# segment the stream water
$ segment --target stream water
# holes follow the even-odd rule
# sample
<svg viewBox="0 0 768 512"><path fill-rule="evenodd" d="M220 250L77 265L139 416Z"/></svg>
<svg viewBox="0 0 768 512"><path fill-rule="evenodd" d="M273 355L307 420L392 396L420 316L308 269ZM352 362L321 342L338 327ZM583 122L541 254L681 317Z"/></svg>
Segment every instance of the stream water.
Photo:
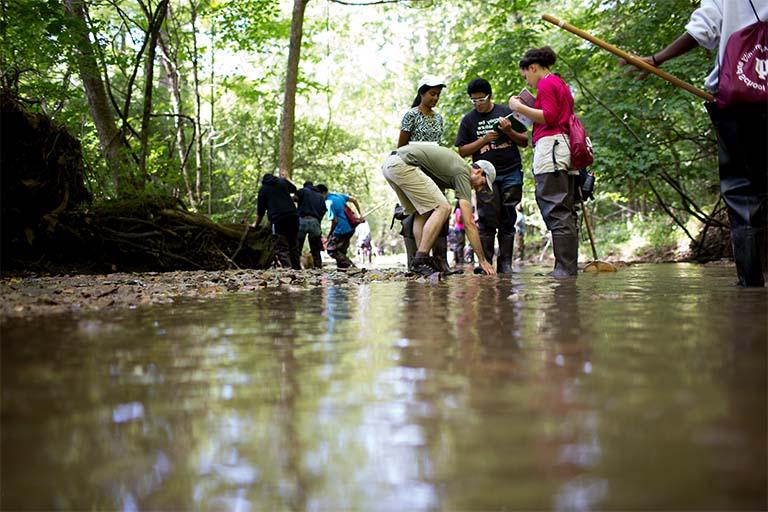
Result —
<svg viewBox="0 0 768 512"><path fill-rule="evenodd" d="M265 290L257 293L113 312L6 321L2 326L2 509L411 511L434 510L736 510L766 509L768 289L736 289L732 268L669 264L631 266L615 274L581 275L576 280L554 281L527 269L510 277L456 276L437 283L389 282L295 290Z"/></svg>

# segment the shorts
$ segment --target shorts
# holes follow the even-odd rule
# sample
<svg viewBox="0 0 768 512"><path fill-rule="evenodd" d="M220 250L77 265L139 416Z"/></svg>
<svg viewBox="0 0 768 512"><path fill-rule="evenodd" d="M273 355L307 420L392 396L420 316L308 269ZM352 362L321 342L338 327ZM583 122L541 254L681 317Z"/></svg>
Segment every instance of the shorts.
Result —
<svg viewBox="0 0 768 512"><path fill-rule="evenodd" d="M382 167L383 175L397 195L400 203L405 209L406 214L415 213L424 214L433 210L441 204L449 204L447 199L433 180L428 177L419 167L407 164L396 154L391 154L385 161Z"/></svg>
<svg viewBox="0 0 768 512"><path fill-rule="evenodd" d="M571 170L571 158L568 139L566 135L562 134L541 137L535 144L533 162L533 171L534 175L554 172L559 171L568 170L568 174L578 174L578 170Z"/></svg>

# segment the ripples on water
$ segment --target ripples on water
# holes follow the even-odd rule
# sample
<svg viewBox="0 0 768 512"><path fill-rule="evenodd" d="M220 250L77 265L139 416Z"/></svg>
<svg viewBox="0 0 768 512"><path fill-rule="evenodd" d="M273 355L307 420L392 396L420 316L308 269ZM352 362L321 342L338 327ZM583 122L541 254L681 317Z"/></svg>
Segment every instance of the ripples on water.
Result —
<svg viewBox="0 0 768 512"><path fill-rule="evenodd" d="M91 315L5 323L2 334L2 504L3 509L412 510L762 509L766 507L766 290L734 289L731 269L681 265L648 265L558 283L529 271L498 279L466 275L435 284L398 282L297 291L265 291L258 294Z"/></svg>

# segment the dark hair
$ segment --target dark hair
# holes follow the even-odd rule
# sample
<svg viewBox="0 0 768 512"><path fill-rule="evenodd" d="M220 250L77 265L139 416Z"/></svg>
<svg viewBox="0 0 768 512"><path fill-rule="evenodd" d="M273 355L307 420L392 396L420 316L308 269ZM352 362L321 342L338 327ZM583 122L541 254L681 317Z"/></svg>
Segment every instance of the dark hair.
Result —
<svg viewBox="0 0 768 512"><path fill-rule="evenodd" d="M474 93L481 93L489 95L493 94L492 93L492 88L489 82L482 78L476 78L469 82L467 89L467 94L470 95Z"/></svg>
<svg viewBox="0 0 768 512"><path fill-rule="evenodd" d="M320 192L324 194L328 192L328 189L326 185L322 184L318 184L316 187Z"/></svg>
<svg viewBox="0 0 768 512"><path fill-rule="evenodd" d="M557 57L553 49L549 46L545 46L540 48L534 48L527 51L519 63L519 68L524 69L535 63L545 68L549 68L555 64Z"/></svg>
<svg viewBox="0 0 768 512"><path fill-rule="evenodd" d="M445 85L429 85L425 84L418 89L417 94L411 106L413 108L419 106L421 102L421 96L429 90L433 88L438 88L442 89Z"/></svg>
<svg viewBox="0 0 768 512"><path fill-rule="evenodd" d="M312 187L314 185L312 181L306 181L303 183L303 187Z"/></svg>

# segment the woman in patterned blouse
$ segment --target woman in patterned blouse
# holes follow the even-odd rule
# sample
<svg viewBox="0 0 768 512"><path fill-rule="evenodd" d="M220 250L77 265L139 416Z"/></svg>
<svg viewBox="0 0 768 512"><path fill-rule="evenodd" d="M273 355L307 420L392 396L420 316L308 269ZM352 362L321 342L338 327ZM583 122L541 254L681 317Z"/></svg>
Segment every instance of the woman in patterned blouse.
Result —
<svg viewBox="0 0 768 512"><path fill-rule="evenodd" d="M438 144L441 140L444 129L444 122L442 116L433 110L439 99L442 90L445 86L444 80L434 76L428 75L420 79L418 92L411 109L407 111L401 122L401 129L398 141L397 148L413 142L428 142Z"/></svg>
<svg viewBox="0 0 768 512"><path fill-rule="evenodd" d="M442 79L428 74L420 80L418 92L411 109L407 111L402 120L397 147L401 147L411 143L417 143L440 144L445 126L442 116L433 110L437 103L446 82ZM432 248L432 254L435 262L442 271L449 274L462 272L451 269L447 261L447 244L448 222L446 221ZM416 250L416 245L413 233L413 215L409 215L402 222L401 234L404 239L409 267Z"/></svg>

